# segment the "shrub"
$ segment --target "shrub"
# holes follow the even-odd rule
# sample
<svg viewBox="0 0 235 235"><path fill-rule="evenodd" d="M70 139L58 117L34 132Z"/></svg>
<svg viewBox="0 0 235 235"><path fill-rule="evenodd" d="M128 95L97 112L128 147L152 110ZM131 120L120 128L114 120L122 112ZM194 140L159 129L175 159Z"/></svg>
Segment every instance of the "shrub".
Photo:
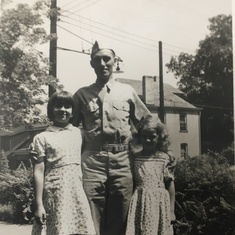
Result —
<svg viewBox="0 0 235 235"><path fill-rule="evenodd" d="M12 220L14 212L13 213L13 209L11 205L1 205L0 203L0 221L14 222Z"/></svg>
<svg viewBox="0 0 235 235"><path fill-rule="evenodd" d="M231 145L226 148L222 150L221 155L227 160L230 165L231 165L235 164L234 151L234 141Z"/></svg>
<svg viewBox="0 0 235 235"><path fill-rule="evenodd" d="M26 169L22 163L17 170L14 171L10 170L6 164L1 164L0 173L0 203L6 210L0 212L0 217L9 222L22 223L26 223L28 219L26 216L26 214L32 203L33 197L32 169ZM4 154L1 158L5 163ZM7 214L12 217L5 216Z"/></svg>
<svg viewBox="0 0 235 235"><path fill-rule="evenodd" d="M8 166L9 162L3 150L0 154L0 171L1 173L8 172L9 172L9 164Z"/></svg>
<svg viewBox="0 0 235 235"><path fill-rule="evenodd" d="M235 235L235 204L234 206L235 198L235 172L230 169L224 157L214 153L211 153L207 155L191 157L177 163L175 171L176 201L176 217L179 222L175 224L175 235L197 235L201 234L206 235L222 235Z"/></svg>

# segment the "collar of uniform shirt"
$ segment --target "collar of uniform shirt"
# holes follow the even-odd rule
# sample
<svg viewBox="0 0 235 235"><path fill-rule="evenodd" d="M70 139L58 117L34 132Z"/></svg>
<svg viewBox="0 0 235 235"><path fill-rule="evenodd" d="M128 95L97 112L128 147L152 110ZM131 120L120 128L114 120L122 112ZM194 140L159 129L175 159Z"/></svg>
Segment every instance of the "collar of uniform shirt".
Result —
<svg viewBox="0 0 235 235"><path fill-rule="evenodd" d="M106 85L108 89L108 92L111 90L115 82L114 78L113 80L107 82Z"/></svg>
<svg viewBox="0 0 235 235"><path fill-rule="evenodd" d="M71 130L72 124L68 124L67 126L63 127L54 126L52 125L47 128L47 131L56 132L58 132L65 129L67 130Z"/></svg>
<svg viewBox="0 0 235 235"><path fill-rule="evenodd" d="M113 86L116 81L113 79L112 79L105 84L102 83L97 80L96 81L96 85L100 87L101 88L103 88L105 85L107 87L108 93L112 88Z"/></svg>

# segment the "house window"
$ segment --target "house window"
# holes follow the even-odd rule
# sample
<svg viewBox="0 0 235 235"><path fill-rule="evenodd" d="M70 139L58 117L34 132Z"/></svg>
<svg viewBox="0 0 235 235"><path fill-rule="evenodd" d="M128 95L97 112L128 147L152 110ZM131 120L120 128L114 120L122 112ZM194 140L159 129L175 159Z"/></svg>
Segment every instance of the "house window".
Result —
<svg viewBox="0 0 235 235"><path fill-rule="evenodd" d="M187 131L187 115L185 113L181 113L180 116L180 131Z"/></svg>
<svg viewBox="0 0 235 235"><path fill-rule="evenodd" d="M188 144L184 143L182 143L181 146L181 158L186 158L188 155Z"/></svg>

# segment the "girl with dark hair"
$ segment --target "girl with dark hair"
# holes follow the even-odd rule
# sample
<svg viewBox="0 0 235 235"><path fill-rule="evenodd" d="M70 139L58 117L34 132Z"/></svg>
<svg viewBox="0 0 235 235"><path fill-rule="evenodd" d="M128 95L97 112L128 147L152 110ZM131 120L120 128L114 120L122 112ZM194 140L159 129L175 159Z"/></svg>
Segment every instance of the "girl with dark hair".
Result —
<svg viewBox="0 0 235 235"><path fill-rule="evenodd" d="M82 139L80 129L71 125L69 120L73 117L74 102L71 94L65 91L53 93L49 100L47 109L48 117L53 124L43 132L35 136L33 143L34 151L37 151L37 159L34 165L33 176L34 174L35 206L35 221L33 225L32 235L57 235L84 234L94 235L95 232L88 201L82 186L81 157L81 149Z"/></svg>
<svg viewBox="0 0 235 235"><path fill-rule="evenodd" d="M130 203L127 226L126 235L151 235L155 234L162 235L173 235L173 229L171 224L175 219L174 207L175 201L174 177L169 169L171 162L170 156L166 152L169 143L168 136L165 126L158 118L152 117L147 117L143 122L137 135L138 139L136 143L141 143L142 147L142 151L134 154L134 169L135 189Z"/></svg>

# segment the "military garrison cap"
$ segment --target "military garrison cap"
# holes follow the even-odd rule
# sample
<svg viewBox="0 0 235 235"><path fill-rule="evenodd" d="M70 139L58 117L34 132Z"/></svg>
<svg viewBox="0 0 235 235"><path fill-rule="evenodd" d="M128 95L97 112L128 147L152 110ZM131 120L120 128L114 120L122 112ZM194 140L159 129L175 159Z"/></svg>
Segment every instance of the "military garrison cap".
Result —
<svg viewBox="0 0 235 235"><path fill-rule="evenodd" d="M99 41L96 40L92 47L91 53L91 57L92 57L99 51L105 49L111 50L114 54L115 57L115 53L113 49L111 49L111 47L106 43Z"/></svg>

